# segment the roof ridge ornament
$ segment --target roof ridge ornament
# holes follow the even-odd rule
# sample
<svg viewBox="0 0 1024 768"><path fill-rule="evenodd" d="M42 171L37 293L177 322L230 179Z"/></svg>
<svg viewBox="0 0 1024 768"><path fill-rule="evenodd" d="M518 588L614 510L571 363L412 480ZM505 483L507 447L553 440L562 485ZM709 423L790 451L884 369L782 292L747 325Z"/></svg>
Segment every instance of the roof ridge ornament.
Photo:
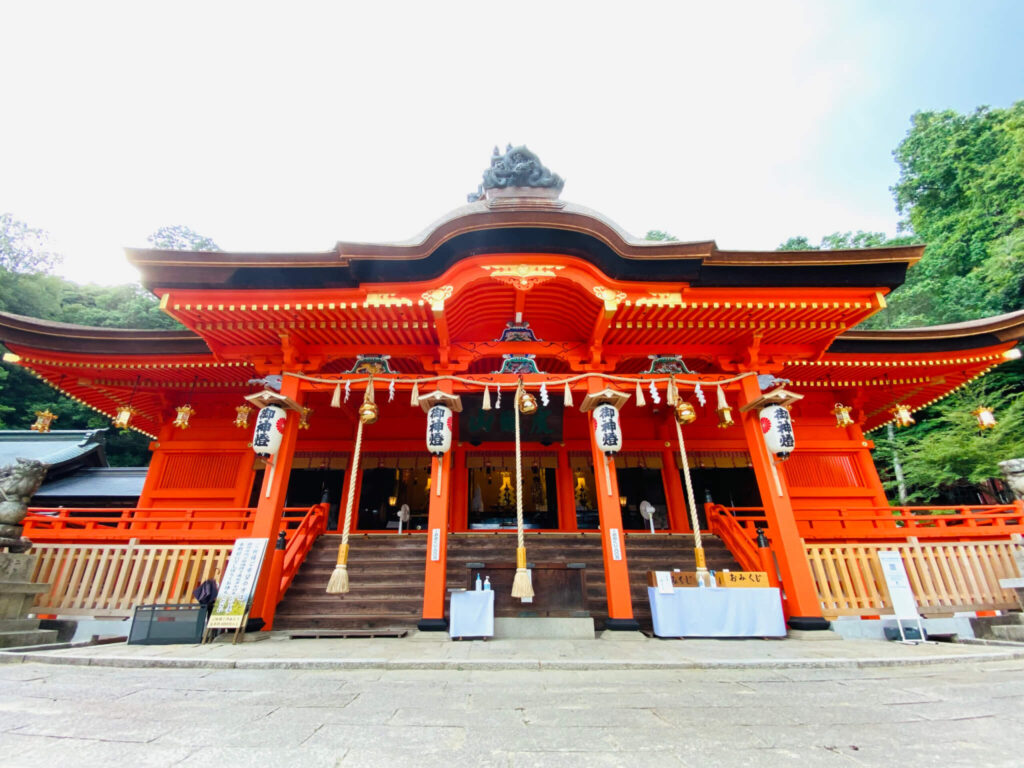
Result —
<svg viewBox="0 0 1024 768"><path fill-rule="evenodd" d="M466 196L469 203L500 197L539 197L554 199L558 197L564 185L564 180L543 165L536 154L532 152L524 145L514 147L508 143L505 154L501 154L498 147L494 147L490 167L483 172L483 179L476 192Z"/></svg>

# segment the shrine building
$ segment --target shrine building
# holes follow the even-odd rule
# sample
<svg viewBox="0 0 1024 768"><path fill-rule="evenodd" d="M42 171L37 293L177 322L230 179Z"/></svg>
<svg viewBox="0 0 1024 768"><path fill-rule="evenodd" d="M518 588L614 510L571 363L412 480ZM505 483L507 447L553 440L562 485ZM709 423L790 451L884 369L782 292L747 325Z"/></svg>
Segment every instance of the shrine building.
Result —
<svg viewBox="0 0 1024 768"><path fill-rule="evenodd" d="M382 244L347 242L313 253L240 253L129 249L127 257L182 331L82 327L0 313L0 338L14 362L63 394L150 438L152 458L137 508L35 509L24 527L40 556L36 579L54 584L38 610L51 615L125 616L137 603L188 602L196 583L220 572L236 537L270 540L251 614L273 629L445 629L448 592L482 570L493 577L499 615L590 615L598 628L634 630L650 623L645 599L648 570L764 570L783 589L785 614L792 628L817 629L841 615L881 615L890 611L881 577L864 555L882 547L900 549L933 614L1016 606L997 579L1013 575L1012 538L1024 531L1021 502L941 509L891 506L872 460L875 429L912 420L914 413L1012 358L1024 333L1024 312L951 325L884 331L857 330L923 255L924 245L797 252L722 251L714 242L650 242L631 237L602 214L560 199L562 182L523 147L494 158L479 193L410 241ZM534 604L509 596L514 573L528 562L533 573ZM259 408L282 408L273 446L256 425ZM344 566L349 592L328 594L328 579ZM452 410L430 439L428 420L436 405ZM600 408L618 429L605 435L596 414ZM765 413L783 411L778 434Z"/></svg>

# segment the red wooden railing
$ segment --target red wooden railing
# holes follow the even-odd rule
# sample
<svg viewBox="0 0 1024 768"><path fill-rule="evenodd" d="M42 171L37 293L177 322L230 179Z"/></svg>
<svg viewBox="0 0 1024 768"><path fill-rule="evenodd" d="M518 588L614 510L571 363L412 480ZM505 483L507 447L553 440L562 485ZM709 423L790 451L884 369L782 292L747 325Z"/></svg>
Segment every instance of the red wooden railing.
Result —
<svg viewBox="0 0 1024 768"><path fill-rule="evenodd" d="M720 505L709 503L705 505L706 518L711 533L719 537L729 550L744 571L759 571L762 567L760 556L755 541L756 535L755 522L759 519L764 522L763 510L759 517L736 517L732 510Z"/></svg>
<svg viewBox="0 0 1024 768"><path fill-rule="evenodd" d="M993 505L866 507L826 507L813 510L797 510L794 515L801 537L807 540L875 541L880 540L900 541L913 537L920 539L996 539L1008 537L1012 534L1024 534L1024 502L1017 501L1011 504ZM766 521L763 508L747 507L727 507L707 503L705 510L713 532L716 525L722 530L734 525L752 539L756 534L755 527L765 527Z"/></svg>
<svg viewBox="0 0 1024 768"><path fill-rule="evenodd" d="M283 597L302 565L317 538L326 531L328 508L328 504L318 504L309 509L292 530L286 530L287 540L282 567L280 584L278 594L278 600Z"/></svg>
<svg viewBox="0 0 1024 768"><path fill-rule="evenodd" d="M162 542L232 542L237 538L245 536L251 531L256 508L179 508L30 508L24 522L24 535L34 542L46 543L99 542L111 543L132 540ZM282 525L289 537L311 510L297 507L284 509Z"/></svg>

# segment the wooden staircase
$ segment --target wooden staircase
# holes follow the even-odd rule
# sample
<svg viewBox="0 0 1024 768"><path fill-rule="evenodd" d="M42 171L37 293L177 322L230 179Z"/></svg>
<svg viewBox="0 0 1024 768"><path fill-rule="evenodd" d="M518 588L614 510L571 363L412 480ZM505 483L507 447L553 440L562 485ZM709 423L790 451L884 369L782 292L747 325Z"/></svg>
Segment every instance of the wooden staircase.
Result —
<svg viewBox="0 0 1024 768"><path fill-rule="evenodd" d="M350 537L349 567L351 591L344 595L329 595L324 591L335 563L340 535L324 535L318 539L277 610L274 627L281 630L365 630L414 629L421 615L427 538L423 534L397 535L362 534ZM585 563L588 609L597 629L602 629L607 612L601 544L598 532L529 534L525 539L529 561L540 563ZM634 615L644 629L651 628L646 579L647 570L695 570L692 536L684 535L635 533L624 536L629 567ZM460 588L467 586L467 562L506 563L515 561L515 533L449 534L447 587ZM731 554L716 536L703 535L708 568L740 570ZM523 612L529 614L530 604L523 604Z"/></svg>
<svg viewBox="0 0 1024 768"><path fill-rule="evenodd" d="M323 535L318 538L277 609L274 622L274 630L367 630L414 629L422 614L426 535L362 535L350 535L348 566L351 590L345 595L327 594L325 590L336 562L341 535Z"/></svg>

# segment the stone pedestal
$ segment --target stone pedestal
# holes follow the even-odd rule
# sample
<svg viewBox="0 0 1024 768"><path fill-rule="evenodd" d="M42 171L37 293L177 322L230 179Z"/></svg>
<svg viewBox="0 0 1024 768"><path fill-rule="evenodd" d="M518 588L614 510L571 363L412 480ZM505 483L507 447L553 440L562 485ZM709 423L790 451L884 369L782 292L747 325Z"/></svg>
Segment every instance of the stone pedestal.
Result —
<svg viewBox="0 0 1024 768"><path fill-rule="evenodd" d="M31 578L36 558L32 555L7 553L0 553L0 648L45 644L55 642L57 634L56 630L41 630L37 619L26 618L37 595L48 591L49 585L32 583Z"/></svg>

